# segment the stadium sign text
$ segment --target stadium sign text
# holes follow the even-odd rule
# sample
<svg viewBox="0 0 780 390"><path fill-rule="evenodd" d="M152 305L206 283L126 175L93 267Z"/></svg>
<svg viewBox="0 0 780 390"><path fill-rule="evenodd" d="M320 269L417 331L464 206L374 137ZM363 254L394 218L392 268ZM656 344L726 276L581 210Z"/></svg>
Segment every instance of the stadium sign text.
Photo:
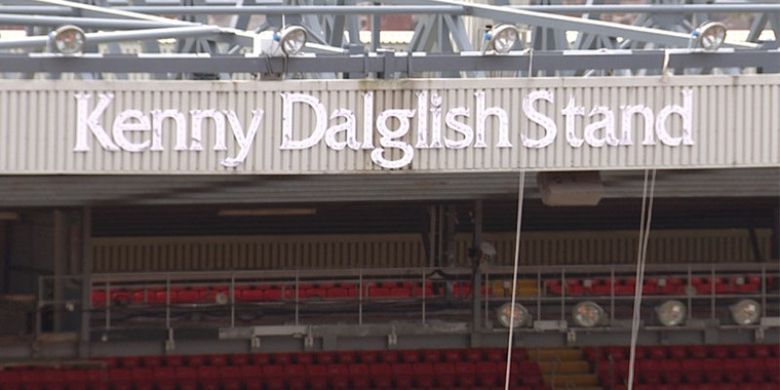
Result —
<svg viewBox="0 0 780 390"><path fill-rule="evenodd" d="M584 107L571 95L559 113L560 122L539 108L543 104L555 104L552 91L541 89L532 91L523 97L520 108L486 107L485 92L477 90L473 95L473 106L444 107L441 95L427 91L416 91L416 103L414 108L393 108L375 112L373 91L362 94L362 109L336 107L328 116L328 108L314 95L302 93L282 93L281 142L278 147L282 150L299 150L311 148L323 142L328 149L339 151L346 149L370 151L371 161L384 168L403 168L413 161L416 150L439 149L487 148L492 143L497 148L514 148L510 132L510 113L521 112L532 124L535 136L530 136L528 127L519 133L519 143L523 148L538 149L548 147L560 137L572 148L591 147L623 147L639 143L644 146L652 146L658 143L673 147L693 145L693 90L682 89L682 104L665 105L657 112L644 105L621 105L618 111L606 106ZM74 152L90 152L90 139L95 138L103 149L110 151L143 152L165 152L162 132L165 123L172 124L175 132L173 151L203 151L203 131L207 120L212 121L214 130L213 151L227 151L228 126L238 150L220 162L224 167L236 167L243 163L252 149L258 131L276 128L272 123L264 124L264 110L254 109L250 118L240 118L234 110L197 109L184 113L176 109L142 111L134 108L121 111L112 119L110 130L102 125L104 115L115 97L109 93L100 93L93 108L90 94L80 93L75 95L77 102L77 122ZM313 128L301 128L299 114L308 110L313 120ZM681 117L681 129L670 130L668 123L673 114ZM641 141L634 139L634 120L644 125ZM588 118L588 123L582 129L576 128L577 117ZM493 119L497 119L497 126L491 126ZM388 153L395 148L401 153ZM416 126L411 138L412 123Z"/></svg>

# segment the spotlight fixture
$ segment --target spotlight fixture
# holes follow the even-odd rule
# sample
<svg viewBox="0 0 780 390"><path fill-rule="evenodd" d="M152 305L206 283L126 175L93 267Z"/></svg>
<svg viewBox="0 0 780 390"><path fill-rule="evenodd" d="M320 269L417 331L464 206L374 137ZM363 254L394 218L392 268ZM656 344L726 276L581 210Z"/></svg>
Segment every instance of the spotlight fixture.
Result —
<svg viewBox="0 0 780 390"><path fill-rule="evenodd" d="M514 320L512 324L514 328L530 326L531 321L531 316L527 309L522 304L515 304L514 309ZM502 326L508 328L510 327L510 323L512 304L510 303L505 303L497 309L497 320Z"/></svg>
<svg viewBox="0 0 780 390"><path fill-rule="evenodd" d="M756 323L760 319L761 313L761 305L757 302L751 299L744 299L729 307L733 321L740 325L751 325Z"/></svg>
<svg viewBox="0 0 780 390"><path fill-rule="evenodd" d="M279 32L274 33L273 40L278 42L283 53L287 56L293 56L299 53L304 47L307 41L308 34L305 28L300 26L287 26Z"/></svg>
<svg viewBox="0 0 780 390"><path fill-rule="evenodd" d="M716 51L725 41L727 30L726 26L722 23L718 22L709 22L702 25L692 32L692 37L698 45L706 51Z"/></svg>
<svg viewBox="0 0 780 390"><path fill-rule="evenodd" d="M483 51L483 53L489 49L498 54L506 54L510 52L518 40L519 38L519 32L517 28L511 25L502 24L492 28L487 32L485 34L483 38L485 45Z"/></svg>
<svg viewBox="0 0 780 390"><path fill-rule="evenodd" d="M582 327L590 328L605 324L606 319L605 312L597 303L591 301L579 302L574 308L572 315L575 323Z"/></svg>
<svg viewBox="0 0 780 390"><path fill-rule="evenodd" d="M680 325L684 323L686 318L687 310L686 306L681 302L677 300L669 300L658 306L655 309L658 321L663 325L667 327L672 327Z"/></svg>
<svg viewBox="0 0 780 390"><path fill-rule="evenodd" d="M66 25L60 27L49 35L52 44L52 48L64 55L77 55L82 53L83 51L86 39L85 34L81 28L73 25Z"/></svg>

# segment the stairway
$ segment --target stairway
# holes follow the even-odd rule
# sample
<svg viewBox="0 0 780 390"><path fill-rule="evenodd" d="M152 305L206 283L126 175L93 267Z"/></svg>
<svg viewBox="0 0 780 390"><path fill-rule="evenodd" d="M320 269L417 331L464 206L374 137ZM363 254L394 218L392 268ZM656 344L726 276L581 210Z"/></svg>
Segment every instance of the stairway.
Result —
<svg viewBox="0 0 780 390"><path fill-rule="evenodd" d="M519 279L516 284L517 292L517 297L522 298L532 298L538 296L537 279ZM512 292L511 288L512 284L509 280L504 281L500 280L498 281L491 282L491 289L490 294L494 297L511 297Z"/></svg>
<svg viewBox="0 0 780 390"><path fill-rule="evenodd" d="M592 372L589 364L584 357L582 351L577 348L550 348L548 349L541 349L529 350L529 358L534 361L539 365L543 375L545 384L555 390L603 390L599 384L598 377Z"/></svg>

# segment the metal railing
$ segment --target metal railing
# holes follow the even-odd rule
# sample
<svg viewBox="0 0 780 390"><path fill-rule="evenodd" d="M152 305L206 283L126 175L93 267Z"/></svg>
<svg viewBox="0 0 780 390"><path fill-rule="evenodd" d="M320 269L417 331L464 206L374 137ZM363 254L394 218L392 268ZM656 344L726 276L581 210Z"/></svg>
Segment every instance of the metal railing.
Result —
<svg viewBox="0 0 780 390"><path fill-rule="evenodd" d="M91 331L143 328L167 329L196 328L200 329L274 325L378 324L400 322L425 324L450 322L469 323L472 319L471 269L461 268L443 269L405 268L399 269L261 271L104 274L91 275L87 284L80 275L56 277L43 275L39 280L36 319L36 334L52 331L75 331L86 326ZM780 316L780 266L774 262L752 264L660 265L648 266L646 279L682 281L684 288L644 295L642 311L643 326L654 326L654 306L674 298L685 303L689 320L718 321L727 327L729 323L728 306L741 299L753 299L761 304L762 317ZM570 312L574 305L585 300L596 302L608 312L608 327L618 327L631 317L633 294L622 294L617 291L618 282L632 279L635 271L631 266L573 266L569 267L523 267L519 271L518 303L526 306L534 321L565 321L573 328ZM482 267L482 287L479 296L483 325L489 331L500 331L500 325L492 323L493 309L509 301L511 292L511 269L507 267ZM601 283L601 290L568 287L573 280L587 286L588 282ZM711 284L709 288L695 288L694 281ZM718 280L724 281L730 288L719 288ZM751 282L748 288L734 288ZM609 284L608 293L603 288L605 282ZM263 294L252 298L247 293ZM83 286L89 286L90 291L84 293Z"/></svg>

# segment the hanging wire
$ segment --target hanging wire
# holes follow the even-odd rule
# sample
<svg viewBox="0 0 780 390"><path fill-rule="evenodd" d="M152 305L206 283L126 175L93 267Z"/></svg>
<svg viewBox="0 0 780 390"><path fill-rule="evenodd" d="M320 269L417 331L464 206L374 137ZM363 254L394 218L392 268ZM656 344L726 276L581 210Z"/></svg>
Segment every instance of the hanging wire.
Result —
<svg viewBox="0 0 780 390"><path fill-rule="evenodd" d="M628 390L633 390L634 377L635 371L636 347L641 316L642 289L643 289L646 260L650 229L652 218L655 185L656 181L656 170L645 170L644 177L639 235L637 258L637 269L635 281L635 291L630 344L628 378Z"/></svg>
<svg viewBox="0 0 780 390"><path fill-rule="evenodd" d="M514 319L515 315L516 289L519 259L520 241L520 236L522 224L522 211L524 198L525 178L525 171L521 171L519 176L517 214L517 219L515 243L514 263L513 274L512 291L510 312L507 359L505 379L505 390L509 390L513 341Z"/></svg>

